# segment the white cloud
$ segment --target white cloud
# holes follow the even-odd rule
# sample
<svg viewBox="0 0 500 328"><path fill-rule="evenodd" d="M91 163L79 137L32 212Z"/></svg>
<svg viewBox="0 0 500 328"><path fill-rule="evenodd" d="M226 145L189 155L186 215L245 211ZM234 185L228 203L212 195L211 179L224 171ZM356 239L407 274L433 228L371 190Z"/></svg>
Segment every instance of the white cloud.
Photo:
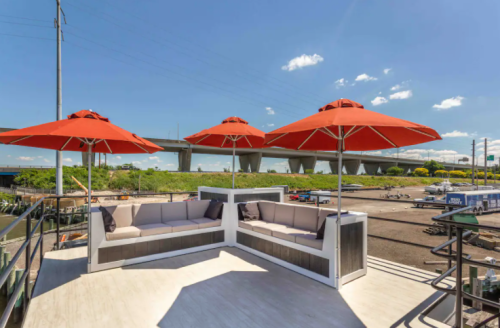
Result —
<svg viewBox="0 0 500 328"><path fill-rule="evenodd" d="M302 54L304 55L294 58L289 61L287 65L282 66L282 70L291 71L308 66L316 65L324 60L324 58L317 54L311 55Z"/></svg>
<svg viewBox="0 0 500 328"><path fill-rule="evenodd" d="M135 166L140 166L142 163L139 161L134 161L131 163Z"/></svg>
<svg viewBox="0 0 500 328"><path fill-rule="evenodd" d="M386 74L386 75L393 69L391 68L387 68L383 70L384 74Z"/></svg>
<svg viewBox="0 0 500 328"><path fill-rule="evenodd" d="M33 157L21 156L17 158L17 160L24 161L32 161L36 158Z"/></svg>
<svg viewBox="0 0 500 328"><path fill-rule="evenodd" d="M120 160L123 158L120 156L115 156L116 159Z"/></svg>
<svg viewBox="0 0 500 328"><path fill-rule="evenodd" d="M7 155L8 158L12 157L10 156L12 155Z"/></svg>
<svg viewBox="0 0 500 328"><path fill-rule="evenodd" d="M433 105L433 108L435 108L438 110L445 110L449 109L453 107L457 107L462 105L462 100L464 100L466 98L459 96L455 97L443 100L439 105L437 104Z"/></svg>
<svg viewBox="0 0 500 328"><path fill-rule="evenodd" d="M265 109L266 109L268 115L275 115L275 111L270 107L266 107Z"/></svg>
<svg viewBox="0 0 500 328"><path fill-rule="evenodd" d="M382 151L369 151L367 152L363 152L363 155L382 155Z"/></svg>
<svg viewBox="0 0 500 328"><path fill-rule="evenodd" d="M412 97L412 92L411 90L407 90L405 91L401 91L390 95L389 98L392 99L406 99Z"/></svg>
<svg viewBox="0 0 500 328"><path fill-rule="evenodd" d="M336 80L335 83L336 88L344 87L349 82L343 78Z"/></svg>
<svg viewBox="0 0 500 328"><path fill-rule="evenodd" d="M435 150L437 151L433 151L432 153L438 155L455 155L459 152L452 150Z"/></svg>
<svg viewBox="0 0 500 328"><path fill-rule="evenodd" d="M267 125L268 127L272 127L276 124L271 123L268 123Z"/></svg>
<svg viewBox="0 0 500 328"><path fill-rule="evenodd" d="M167 167L173 167L176 165L172 163L169 163L164 165Z"/></svg>
<svg viewBox="0 0 500 328"><path fill-rule="evenodd" d="M50 163L50 160L49 160L45 158L43 160L45 161L43 162Z"/></svg>
<svg viewBox="0 0 500 328"><path fill-rule="evenodd" d="M81 162L77 162L76 165L81 166L83 164Z"/></svg>
<svg viewBox="0 0 500 328"><path fill-rule="evenodd" d="M39 158L40 159L44 157L42 156L37 156L37 158Z"/></svg>
<svg viewBox="0 0 500 328"><path fill-rule="evenodd" d="M355 80L356 81L374 81L378 79L374 77L372 77L370 76L365 73L362 74L357 76Z"/></svg>
<svg viewBox="0 0 500 328"><path fill-rule="evenodd" d="M398 84L394 85L396 86L390 87L392 88L389 90L394 91L401 89L402 87L402 85Z"/></svg>
<svg viewBox="0 0 500 328"><path fill-rule="evenodd" d="M63 162L71 163L74 161L70 158L63 158Z"/></svg>
<svg viewBox="0 0 500 328"><path fill-rule="evenodd" d="M466 132L461 132L457 130L452 131L454 132L450 132L442 134L442 137L467 137L470 135Z"/></svg>
<svg viewBox="0 0 500 328"><path fill-rule="evenodd" d="M159 163L163 161L157 156L153 156L149 157L149 160L153 160L158 162ZM145 162L148 160L143 160L143 162Z"/></svg>
<svg viewBox="0 0 500 328"><path fill-rule="evenodd" d="M377 97L371 101L371 102L373 106L377 106L388 102L388 100L384 97L379 96Z"/></svg>

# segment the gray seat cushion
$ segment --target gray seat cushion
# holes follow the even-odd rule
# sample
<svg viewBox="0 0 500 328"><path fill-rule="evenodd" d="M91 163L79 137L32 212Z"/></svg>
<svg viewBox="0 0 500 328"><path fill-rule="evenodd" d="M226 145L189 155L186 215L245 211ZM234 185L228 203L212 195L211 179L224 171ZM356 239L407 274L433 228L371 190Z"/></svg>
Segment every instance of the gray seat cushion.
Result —
<svg viewBox="0 0 500 328"><path fill-rule="evenodd" d="M198 224L189 220L178 220L176 221L170 221L169 220L168 225L172 226L172 232L176 232L199 229L198 228Z"/></svg>
<svg viewBox="0 0 500 328"><path fill-rule="evenodd" d="M264 201L259 201L258 205L262 220L268 222L274 222L274 217L275 213L276 203L272 202Z"/></svg>
<svg viewBox="0 0 500 328"><path fill-rule="evenodd" d="M137 227L141 232L141 237L153 235L163 234L172 232L172 226L167 225L163 224L148 224L146 225L137 226Z"/></svg>
<svg viewBox="0 0 500 328"><path fill-rule="evenodd" d="M146 204L133 204L134 218L133 222L134 226L144 225L149 224L157 224L162 223L162 213L161 211L162 207L162 203L150 203Z"/></svg>
<svg viewBox="0 0 500 328"><path fill-rule="evenodd" d="M298 244L304 245L305 246L322 250L323 246L323 240L319 239L316 239L316 234L312 233L308 233L310 234L297 235L294 241Z"/></svg>
<svg viewBox="0 0 500 328"><path fill-rule="evenodd" d="M162 203L161 209L162 221L163 223L167 223L167 225L169 221L183 220L187 220L187 202L174 202L170 203Z"/></svg>
<svg viewBox="0 0 500 328"><path fill-rule="evenodd" d="M267 223L267 222L260 220L255 220L253 221L238 221L238 225L241 229L242 228L250 230L253 230L253 227L258 226L266 225Z"/></svg>
<svg viewBox="0 0 500 328"><path fill-rule="evenodd" d="M132 226L133 222L133 215L132 204L128 204L130 205L107 206L106 208L111 215L112 215L114 220L116 224L116 228L120 228Z"/></svg>
<svg viewBox="0 0 500 328"><path fill-rule="evenodd" d="M201 218L203 218L208 207L210 202L210 200L199 200L197 201L192 201L186 202L187 204L187 215L189 220Z"/></svg>
<svg viewBox="0 0 500 328"><path fill-rule="evenodd" d="M106 233L106 236L107 240L118 240L123 239L140 237L141 231L137 227L133 226L128 226L130 227L126 227L116 228L114 232L110 233Z"/></svg>
<svg viewBox="0 0 500 328"><path fill-rule="evenodd" d="M306 231L316 232L317 230L318 221L319 209L315 207L296 206L295 210L293 227L299 229L308 230Z"/></svg>
<svg viewBox="0 0 500 328"><path fill-rule="evenodd" d="M280 203L279 202L276 206L274 219L274 223L290 226L293 226L294 222L294 215L295 209L297 206Z"/></svg>
<svg viewBox="0 0 500 328"><path fill-rule="evenodd" d="M272 232L278 230L280 230L290 228L290 226L283 225L274 223L268 223L264 225L257 225L253 227L253 231L272 236Z"/></svg>
<svg viewBox="0 0 500 328"><path fill-rule="evenodd" d="M216 227L221 226L221 220L219 219L214 220L209 218L199 218L201 219L197 219L189 220L197 224L199 229L206 228Z"/></svg>
<svg viewBox="0 0 500 328"><path fill-rule="evenodd" d="M272 229L272 236L295 243L296 241L296 236L300 236L306 234L310 233L309 232L301 229L289 228L285 229Z"/></svg>

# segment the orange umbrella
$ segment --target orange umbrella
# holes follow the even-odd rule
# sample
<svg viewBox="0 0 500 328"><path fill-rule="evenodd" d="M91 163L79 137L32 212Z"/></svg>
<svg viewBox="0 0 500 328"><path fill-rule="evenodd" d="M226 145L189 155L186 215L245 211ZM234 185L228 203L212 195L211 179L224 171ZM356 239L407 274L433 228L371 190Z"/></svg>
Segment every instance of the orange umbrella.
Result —
<svg viewBox="0 0 500 328"><path fill-rule="evenodd" d="M364 109L363 105L348 99L339 99L320 108L318 113L273 131L266 135L264 145L300 150L323 151L335 150L338 152L338 195L337 228L337 277L340 278L340 241L341 205L342 153L347 150L354 151L376 150L403 147L442 139L436 131L426 126L399 119Z"/></svg>
<svg viewBox="0 0 500 328"><path fill-rule="evenodd" d="M183 138L190 143L196 145L224 148L233 148L232 188L234 189L235 163L235 148L262 148L265 135L264 132L249 125L248 122L238 117L229 117L220 124L211 128L203 130L193 135Z"/></svg>
<svg viewBox="0 0 500 328"><path fill-rule="evenodd" d="M0 133L0 143L23 146L50 149L62 151L71 151L88 152L88 210L90 219L91 195L91 157L92 151L100 153L125 154L140 153L153 153L164 149L138 136L116 126L110 123L109 119L102 116L95 112L88 110L82 110L74 114L68 115L68 119L61 120L26 128Z"/></svg>

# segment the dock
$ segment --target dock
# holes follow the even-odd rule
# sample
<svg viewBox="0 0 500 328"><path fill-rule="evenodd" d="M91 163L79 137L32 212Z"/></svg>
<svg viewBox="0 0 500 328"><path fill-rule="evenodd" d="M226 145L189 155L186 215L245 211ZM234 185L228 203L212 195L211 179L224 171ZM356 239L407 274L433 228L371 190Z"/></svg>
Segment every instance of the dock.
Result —
<svg viewBox="0 0 500 328"><path fill-rule="evenodd" d="M437 274L369 256L368 272L366 276L348 283L339 291L330 287L239 249L231 247L220 248L88 274L87 269L87 247L70 249L48 252L44 258L24 324L23 328L94 327L178 327L248 328L253 327L382 327L450 327L421 315L423 311L442 295L429 285ZM447 283L454 284L450 278Z"/></svg>

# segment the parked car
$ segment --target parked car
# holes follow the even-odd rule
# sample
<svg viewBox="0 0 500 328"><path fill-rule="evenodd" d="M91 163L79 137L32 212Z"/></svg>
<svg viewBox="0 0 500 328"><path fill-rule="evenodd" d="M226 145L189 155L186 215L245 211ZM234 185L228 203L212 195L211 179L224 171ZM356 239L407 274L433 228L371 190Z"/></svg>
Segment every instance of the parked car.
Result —
<svg viewBox="0 0 500 328"><path fill-rule="evenodd" d="M186 199L183 201L196 201L198 200L198 196L191 196Z"/></svg>
<svg viewBox="0 0 500 328"><path fill-rule="evenodd" d="M424 199L420 198L414 199L414 206L418 208L423 208L424 206L441 207L445 207L446 203L446 196L442 197L434 196L427 196L423 198ZM423 203L425 202L426 204Z"/></svg>
<svg viewBox="0 0 500 328"><path fill-rule="evenodd" d="M289 200L294 201L299 200L299 195L297 194L295 195L289 195Z"/></svg>

